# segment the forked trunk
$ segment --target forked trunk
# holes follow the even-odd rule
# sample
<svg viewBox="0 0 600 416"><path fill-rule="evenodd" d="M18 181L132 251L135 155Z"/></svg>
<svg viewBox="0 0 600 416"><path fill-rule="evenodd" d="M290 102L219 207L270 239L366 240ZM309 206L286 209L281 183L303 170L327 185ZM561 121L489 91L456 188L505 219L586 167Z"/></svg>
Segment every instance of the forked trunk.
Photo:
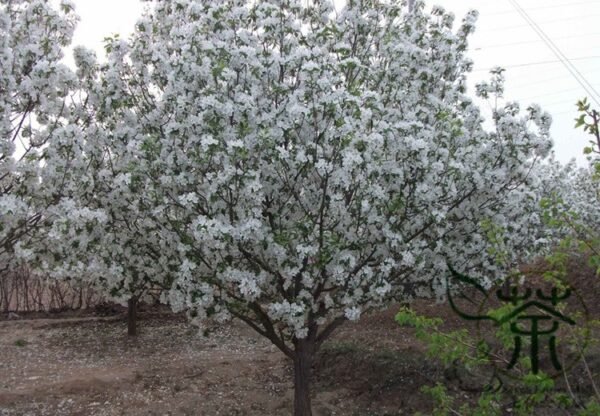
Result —
<svg viewBox="0 0 600 416"><path fill-rule="evenodd" d="M307 339L300 339L295 342L294 363L294 416L312 416L310 394L311 372L314 350L314 341Z"/></svg>
<svg viewBox="0 0 600 416"><path fill-rule="evenodd" d="M131 297L128 301L127 319L128 329L128 336L137 336L137 309L138 297Z"/></svg>

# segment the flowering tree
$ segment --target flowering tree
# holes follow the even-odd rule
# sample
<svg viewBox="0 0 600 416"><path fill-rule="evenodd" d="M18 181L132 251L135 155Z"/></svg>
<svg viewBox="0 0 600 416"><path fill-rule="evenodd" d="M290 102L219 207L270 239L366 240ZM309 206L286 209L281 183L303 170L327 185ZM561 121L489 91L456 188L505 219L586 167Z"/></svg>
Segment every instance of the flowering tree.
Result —
<svg viewBox="0 0 600 416"><path fill-rule="evenodd" d="M0 269L8 267L17 255L31 255L23 245L31 236L32 231L38 227L43 217L39 207L46 191L39 186L40 162L44 147L54 138L54 134L62 124L65 106L75 78L74 74L60 62L63 56L63 48L70 43L76 21L72 5L67 1L61 2L59 10L52 9L48 1L1 0L0 5Z"/></svg>
<svg viewBox="0 0 600 416"><path fill-rule="evenodd" d="M583 99L577 103L579 115L576 119L575 128L582 127L584 131L590 134L592 138L584 150L590 165L580 168L573 159L567 166L556 163L549 165L542 165L540 175L544 177L544 181L551 184L541 194L545 197L542 201L543 214L546 225L546 230L560 237L560 242L548 257L549 262L557 269L561 277L566 276L568 271L568 262L574 255L580 258L587 258L589 265L595 269L597 275L600 275L600 237L598 233L598 220L600 216L600 192L598 187L600 176L600 135L598 126L600 122L600 116L597 110L591 108L587 100Z"/></svg>
<svg viewBox="0 0 600 416"><path fill-rule="evenodd" d="M43 185L60 191L60 204L54 205L48 211L47 243L40 255L41 261L54 277L71 279L72 275L93 283L95 287L111 299L128 305L128 335L137 334L136 313L138 301L153 289L168 290L179 263L176 235L165 228L164 220L155 216L151 210L159 203L147 186L150 179L144 175L146 165L142 159L144 150L137 147L135 121L128 106L113 98L115 90L105 87L119 73L118 58L123 57L118 39L108 38L106 46L112 61L99 65L93 52L80 47L73 50L77 69L79 98L70 105L71 121L62 132L61 139L48 146L45 155L46 164L42 177Z"/></svg>
<svg viewBox="0 0 600 416"><path fill-rule="evenodd" d="M148 228L148 214L143 201L149 197L139 192L145 186L134 173L135 152L128 151L126 137L108 114L118 113L110 101L110 92L103 90L106 96L98 94L99 70L108 71L108 67L99 68L93 53L82 48L75 48L74 55L77 71L72 71L60 62L63 57L63 47L69 45L77 20L72 3L62 1L58 11L53 9L47 0L31 1L0 1L0 270L10 266L10 262L17 258L26 260L30 266L41 266L53 276L64 279L86 279L95 283L97 288L121 301L129 301L129 334L135 334L135 313L137 301L151 287L163 284L170 278L176 256L170 254L169 247L177 248L163 231L159 242L156 231ZM121 137L112 136L111 131L118 131ZM120 118L120 123L127 123L127 118Z"/></svg>
<svg viewBox="0 0 600 416"><path fill-rule="evenodd" d="M169 299L174 309L187 309L198 317L239 318L271 341L294 362L294 415L311 415L309 387L312 360L319 347L344 320L357 320L362 313L392 301L444 292L434 278L445 272L448 259L472 273L496 271L497 263L485 256L487 241L481 223L490 221L506 227L509 263L516 261L515 247L532 247L523 201L537 197L530 186L532 163L548 151L549 116L533 106L523 116L514 102L494 112L495 131L485 132L479 110L465 94L465 75L472 65L463 55L477 14L469 13L456 33L452 29L453 17L437 7L428 15L418 3L410 16L404 16L400 1L352 1L337 15L329 1L270 0L255 2L236 0L208 1L159 1L137 24L132 40L119 43L102 86L124 121L114 126L113 137L127 136L127 147L137 150L136 170L145 179L145 193L152 195L153 206L144 208L180 239L177 255L183 257ZM502 73L498 70L492 83L479 86L482 96L500 92Z"/></svg>

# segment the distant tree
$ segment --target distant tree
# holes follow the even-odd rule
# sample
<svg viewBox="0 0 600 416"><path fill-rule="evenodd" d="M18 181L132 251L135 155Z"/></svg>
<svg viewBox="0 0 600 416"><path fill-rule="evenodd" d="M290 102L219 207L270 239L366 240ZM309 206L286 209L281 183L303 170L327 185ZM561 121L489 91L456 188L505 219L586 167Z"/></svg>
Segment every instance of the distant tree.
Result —
<svg viewBox="0 0 600 416"><path fill-rule="evenodd" d="M47 0L0 0L0 270L10 267L16 258L30 258L33 254L26 246L44 218L42 212L47 203L52 199L48 189L40 186L39 180L44 148L56 138L56 133L64 125L66 105L75 81L75 74L61 62L64 47L69 46L77 20L70 1L62 1L56 11Z"/></svg>
<svg viewBox="0 0 600 416"><path fill-rule="evenodd" d="M546 192L543 204L545 221L549 230L562 237L560 243L548 259L566 275L569 260L573 258L573 254L588 259L589 265L595 269L596 275L600 276L600 235L598 231L600 224L600 136L599 130L600 114L597 110L592 109L586 98L576 103L579 115L576 119L575 128L581 128L592 136L589 146L585 146L583 152L587 157L590 165L583 167L579 166L573 161L565 166L557 164L546 170L543 174L547 177L554 178L555 186L551 192Z"/></svg>
<svg viewBox="0 0 600 416"><path fill-rule="evenodd" d="M99 82L106 118L99 136L106 144L106 165L116 158L120 167L105 175L119 191L107 200L139 208L140 233L175 233L180 242L176 250L164 252L181 262L169 298L174 309L187 309L197 317L239 318L273 343L294 362L294 415L310 415L311 368L316 351L341 323L392 301L444 293L436 278L444 274L448 260L479 277L498 271L497 263L487 255L486 222L506 229L507 264L514 264L520 254L536 246L528 231L537 226L525 209L536 197L532 164L547 153L550 117L533 106L523 116L514 102L494 111L495 131L485 131L479 110L465 94L466 74L473 64L464 56L477 14L469 13L456 33L452 31L453 17L436 6L429 15L418 2L410 16L404 16L401 1L353 0L336 16L330 1L269 0L254 2L235 0L162 0L138 22L132 40L111 42L109 63ZM502 92L502 71L495 71L493 83L480 85L479 93L484 96Z"/></svg>
<svg viewBox="0 0 600 416"><path fill-rule="evenodd" d="M109 64L99 65L93 52L80 47L73 50L77 68L79 98L71 104L72 113L83 115L67 126L72 133L68 141L55 143L47 148L42 183L53 189L60 189L61 201L54 207L46 234L48 243L43 251L48 267L54 277L70 279L74 277L94 283L95 287L109 298L127 305L128 336L137 335L137 303L154 289L160 291L168 289L179 264L177 236L165 228L162 220L153 215L153 208L160 203L148 186L149 178L144 174L143 149L138 148L133 138L138 134L134 120L120 109L122 105L119 99L113 99L114 90L104 88L120 69ZM106 50L113 56L120 53L118 36L106 39ZM59 172L69 172L66 176Z"/></svg>

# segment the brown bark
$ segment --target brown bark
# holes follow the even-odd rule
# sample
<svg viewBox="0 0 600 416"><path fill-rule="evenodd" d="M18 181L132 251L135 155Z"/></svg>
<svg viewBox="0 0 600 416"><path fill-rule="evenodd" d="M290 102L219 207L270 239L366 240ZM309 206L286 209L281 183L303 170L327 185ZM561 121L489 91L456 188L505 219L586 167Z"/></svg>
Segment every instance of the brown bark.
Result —
<svg viewBox="0 0 600 416"><path fill-rule="evenodd" d="M311 370L314 352L314 339L311 338L299 339L294 342L295 346L294 357L294 416L312 416L310 393L311 375Z"/></svg>
<svg viewBox="0 0 600 416"><path fill-rule="evenodd" d="M128 336L137 336L137 305L138 301L137 297L131 297L128 301L127 319L128 329Z"/></svg>

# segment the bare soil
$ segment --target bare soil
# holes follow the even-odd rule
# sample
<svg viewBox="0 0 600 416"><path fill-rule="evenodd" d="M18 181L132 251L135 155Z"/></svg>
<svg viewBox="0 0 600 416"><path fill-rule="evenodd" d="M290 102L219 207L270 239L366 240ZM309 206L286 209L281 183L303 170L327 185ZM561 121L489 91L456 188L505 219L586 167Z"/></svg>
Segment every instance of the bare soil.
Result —
<svg viewBox="0 0 600 416"><path fill-rule="evenodd" d="M122 313L112 316L55 315L52 319L36 316L0 321L0 415L133 415L286 415L291 413L293 397L291 363L283 354L267 341L242 324L235 322L218 328L206 338L183 317L159 308L142 310L140 314L139 335L133 339L126 336L126 324ZM450 369L425 354L425 346L415 339L412 329L399 327L394 321L398 306L367 316L357 323L343 325L323 347L314 366L313 407L315 416L336 415L369 416L431 414L431 398L420 391L421 387L443 383L459 401L474 402L482 391L483 381ZM414 306L419 313L446 318L445 329L455 329L466 325L446 306L417 301ZM583 391L591 389L589 379L571 380L571 388ZM600 371L599 354L594 353L588 361L595 378ZM558 409L550 409L545 415L575 414Z"/></svg>

